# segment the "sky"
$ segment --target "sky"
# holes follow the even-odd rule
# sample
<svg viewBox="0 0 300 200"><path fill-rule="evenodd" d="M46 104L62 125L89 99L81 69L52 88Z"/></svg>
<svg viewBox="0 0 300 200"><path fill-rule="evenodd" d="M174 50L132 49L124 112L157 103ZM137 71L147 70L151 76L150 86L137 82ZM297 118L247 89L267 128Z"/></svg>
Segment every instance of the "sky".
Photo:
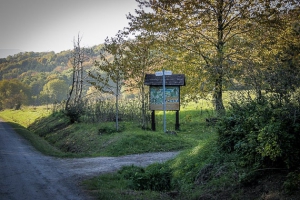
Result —
<svg viewBox="0 0 300 200"><path fill-rule="evenodd" d="M128 26L128 21L125 16L129 13L134 14L134 10L138 8L138 4L133 0L0 0L0 53L2 53L1 58L3 54L16 51L41 52L53 51L58 53L64 50L68 50L73 48L73 41L79 34L82 38L81 42L81 46L88 47L104 43L105 37L114 37L118 31Z"/></svg>

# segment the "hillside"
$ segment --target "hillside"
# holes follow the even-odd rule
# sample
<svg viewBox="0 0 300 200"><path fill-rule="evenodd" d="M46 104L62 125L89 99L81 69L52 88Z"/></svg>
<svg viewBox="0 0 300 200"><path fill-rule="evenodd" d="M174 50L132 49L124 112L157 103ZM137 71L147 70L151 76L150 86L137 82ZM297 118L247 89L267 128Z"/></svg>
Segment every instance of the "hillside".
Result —
<svg viewBox="0 0 300 200"><path fill-rule="evenodd" d="M38 105L48 103L52 103L57 100L60 101L64 99L61 97L56 97L56 99L52 99L50 96L45 97L45 93L49 94L49 92L42 91L46 89L44 86L50 82L54 80L58 80L68 86L69 86L71 82L72 70L72 64L70 60L72 57L72 50L67 50L59 53L51 52L24 52L18 53L12 56L8 56L0 59L0 82L7 80L9 81L16 80L20 82L16 84L22 85L22 88L26 87L29 93L27 93L28 99L27 104L32 105ZM96 60L103 45L100 44L86 50L86 57L85 61L83 65L86 71L92 67L94 60ZM86 84L84 91L86 92L89 86ZM66 96L67 92L64 92L64 97ZM46 103L46 99L48 99Z"/></svg>
<svg viewBox="0 0 300 200"><path fill-rule="evenodd" d="M34 74L44 72L51 72L49 73L61 72L69 68L68 63L70 58L72 57L71 50L66 50L68 51L63 51L59 53L52 52L22 52L15 54L12 56L8 56L0 59L0 80L7 79L18 78L25 79L27 78L25 72L29 71ZM87 54L88 60L96 58L99 54L100 50L103 45L97 45L87 50ZM87 66L91 66L88 63Z"/></svg>

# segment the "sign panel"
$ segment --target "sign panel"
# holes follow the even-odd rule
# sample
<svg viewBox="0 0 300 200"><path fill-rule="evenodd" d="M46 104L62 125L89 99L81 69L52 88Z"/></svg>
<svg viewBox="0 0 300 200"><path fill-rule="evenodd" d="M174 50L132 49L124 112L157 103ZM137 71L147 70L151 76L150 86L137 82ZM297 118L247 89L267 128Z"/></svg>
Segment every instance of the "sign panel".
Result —
<svg viewBox="0 0 300 200"><path fill-rule="evenodd" d="M180 110L180 87L178 86L166 86L165 89L166 106L166 110ZM150 86L150 110L163 110L163 86Z"/></svg>
<svg viewBox="0 0 300 200"><path fill-rule="evenodd" d="M155 72L155 75L158 76L163 76L163 71L159 71ZM166 75L172 75L172 71L168 70L165 70L164 73Z"/></svg>

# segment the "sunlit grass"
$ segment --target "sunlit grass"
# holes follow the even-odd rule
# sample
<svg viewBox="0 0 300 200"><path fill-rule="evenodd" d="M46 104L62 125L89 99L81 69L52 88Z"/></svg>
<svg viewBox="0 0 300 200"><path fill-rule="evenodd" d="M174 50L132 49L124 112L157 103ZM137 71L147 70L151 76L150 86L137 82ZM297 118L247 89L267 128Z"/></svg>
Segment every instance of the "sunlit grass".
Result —
<svg viewBox="0 0 300 200"><path fill-rule="evenodd" d="M0 118L3 118L4 120L20 124L21 125L24 127L27 127L38 119L38 118L50 116L49 115L53 112L45 106L38 106L36 107L30 106L26 107L22 107L22 109L18 110L9 109L1 111L0 114Z"/></svg>

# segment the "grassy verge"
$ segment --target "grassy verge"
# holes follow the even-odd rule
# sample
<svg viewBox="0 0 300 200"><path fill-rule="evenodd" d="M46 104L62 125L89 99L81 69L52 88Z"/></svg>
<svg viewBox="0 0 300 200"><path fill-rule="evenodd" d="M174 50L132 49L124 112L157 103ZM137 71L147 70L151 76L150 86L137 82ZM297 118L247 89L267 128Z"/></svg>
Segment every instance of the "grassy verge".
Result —
<svg viewBox="0 0 300 200"><path fill-rule="evenodd" d="M23 131L27 131L26 137L30 139L33 145L40 150L49 146L55 149L55 154L50 151L41 150L48 155L54 155L61 157L75 157L114 156L118 156L141 153L175 151L183 150L197 145L199 141L203 141L212 133L212 128L207 126L205 122L205 118L210 115L209 110L193 110L190 106L180 110L180 130L176 131L176 135L167 134L163 133L162 112L158 112L156 115L157 132L142 130L136 123L130 122L120 122L120 131L116 132L114 126L114 122L100 123L88 124L90 123L81 123L69 124L69 120L61 113L52 113L44 107L27 107L20 110L6 110L0 112L0 117L9 122L16 123L23 127ZM167 130L175 130L175 112L167 112Z"/></svg>

